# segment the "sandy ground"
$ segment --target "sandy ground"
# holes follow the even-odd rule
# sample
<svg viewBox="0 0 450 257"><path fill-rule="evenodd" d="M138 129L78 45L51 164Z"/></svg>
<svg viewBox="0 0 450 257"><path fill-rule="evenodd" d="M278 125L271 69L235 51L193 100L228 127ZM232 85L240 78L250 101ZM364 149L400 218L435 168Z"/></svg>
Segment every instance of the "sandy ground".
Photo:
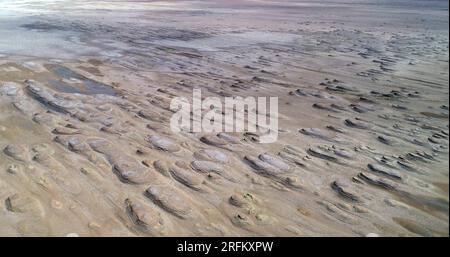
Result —
<svg viewBox="0 0 450 257"><path fill-rule="evenodd" d="M449 236L448 179L448 103L449 99L448 32L448 1L361 1L150 1L23 1L0 1L0 236L7 236L188 236L364 236L372 232L382 236ZM279 140L272 144L259 144L257 133L172 133L169 127L170 101L175 96L191 96L193 88L202 88L204 96L279 96Z"/></svg>

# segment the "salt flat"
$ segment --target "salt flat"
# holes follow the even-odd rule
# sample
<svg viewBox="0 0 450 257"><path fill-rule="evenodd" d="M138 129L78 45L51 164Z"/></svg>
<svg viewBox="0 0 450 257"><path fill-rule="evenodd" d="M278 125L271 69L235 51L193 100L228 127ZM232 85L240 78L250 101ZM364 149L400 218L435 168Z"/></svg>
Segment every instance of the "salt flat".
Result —
<svg viewBox="0 0 450 257"><path fill-rule="evenodd" d="M38 1L0 1L0 199L0 236L63 236L74 233L81 236L365 236L370 233L386 236L448 236L448 79L448 1L347 1ZM191 98L194 89L201 89L203 96L279 97L279 138L274 144L260 144L261 133L175 133L170 129L171 100L177 97Z"/></svg>

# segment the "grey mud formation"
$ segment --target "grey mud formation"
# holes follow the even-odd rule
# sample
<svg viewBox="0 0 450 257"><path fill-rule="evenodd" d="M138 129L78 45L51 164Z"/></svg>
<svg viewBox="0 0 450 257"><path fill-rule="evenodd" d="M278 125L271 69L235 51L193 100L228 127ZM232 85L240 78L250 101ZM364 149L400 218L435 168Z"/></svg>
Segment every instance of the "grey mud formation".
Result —
<svg viewBox="0 0 450 257"><path fill-rule="evenodd" d="M449 226L448 182L449 110L448 1L380 1L376 6L365 0L315 2L291 1L168 1L163 3L150 1L0 1L0 236L188 236L363 236L373 233L383 236L448 236ZM280 136L275 144L258 144L258 133L172 133L169 127L171 98L178 96L191 96L193 88L201 88L205 96L279 96Z"/></svg>

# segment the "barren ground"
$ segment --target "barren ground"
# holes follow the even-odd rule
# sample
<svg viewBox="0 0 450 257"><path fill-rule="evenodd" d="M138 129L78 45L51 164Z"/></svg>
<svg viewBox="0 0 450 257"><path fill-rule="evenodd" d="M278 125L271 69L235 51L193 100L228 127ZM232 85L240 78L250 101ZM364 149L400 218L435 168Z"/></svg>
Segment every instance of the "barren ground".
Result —
<svg viewBox="0 0 450 257"><path fill-rule="evenodd" d="M83 236L364 236L372 232L382 236L449 236L448 179L448 104L449 98L448 1L362 1L114 1L0 1L0 236L63 236L73 233ZM279 96L279 140L272 144L259 144L257 133L172 133L168 122L171 116L170 101L175 96L191 96L193 88L201 88L204 96Z"/></svg>

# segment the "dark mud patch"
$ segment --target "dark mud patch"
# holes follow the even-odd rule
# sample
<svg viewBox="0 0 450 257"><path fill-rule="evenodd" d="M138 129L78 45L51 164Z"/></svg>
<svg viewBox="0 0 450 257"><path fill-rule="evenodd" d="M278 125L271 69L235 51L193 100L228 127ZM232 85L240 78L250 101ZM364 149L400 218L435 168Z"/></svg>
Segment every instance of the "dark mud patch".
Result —
<svg viewBox="0 0 450 257"><path fill-rule="evenodd" d="M415 234L426 237L431 237L432 235L432 233L426 228L420 224L414 221L407 219L397 217L392 219L401 226L407 230Z"/></svg>
<svg viewBox="0 0 450 257"><path fill-rule="evenodd" d="M148 42L156 40L175 40L188 41L190 40L207 38L211 36L209 33L183 29L178 29L170 27L150 27L141 25L137 25L133 23L108 24L100 23L85 23L77 21L67 21L52 19L44 21L38 21L21 25L21 27L30 30L34 30L42 32L50 32L57 31L72 32L95 35L110 34L114 34L116 40L127 43Z"/></svg>
<svg viewBox="0 0 450 257"><path fill-rule="evenodd" d="M444 214L447 218L449 214L449 203L447 200L440 198L426 196L420 195L415 195L410 193L404 192L399 192L396 195L398 200L403 202L418 209L431 214L437 217L443 217L438 213Z"/></svg>
<svg viewBox="0 0 450 257"><path fill-rule="evenodd" d="M421 112L422 115L432 118L443 119L448 119L449 117L449 115L445 113L441 113L425 112Z"/></svg>
<svg viewBox="0 0 450 257"><path fill-rule="evenodd" d="M438 182L433 184L440 189L448 195L449 193L449 184L447 183L440 183Z"/></svg>
<svg viewBox="0 0 450 257"><path fill-rule="evenodd" d="M36 23L31 23L22 25L21 27L30 30L38 30L43 32L50 31L62 31L66 30L64 26L61 26L48 23L40 22L34 22Z"/></svg>

